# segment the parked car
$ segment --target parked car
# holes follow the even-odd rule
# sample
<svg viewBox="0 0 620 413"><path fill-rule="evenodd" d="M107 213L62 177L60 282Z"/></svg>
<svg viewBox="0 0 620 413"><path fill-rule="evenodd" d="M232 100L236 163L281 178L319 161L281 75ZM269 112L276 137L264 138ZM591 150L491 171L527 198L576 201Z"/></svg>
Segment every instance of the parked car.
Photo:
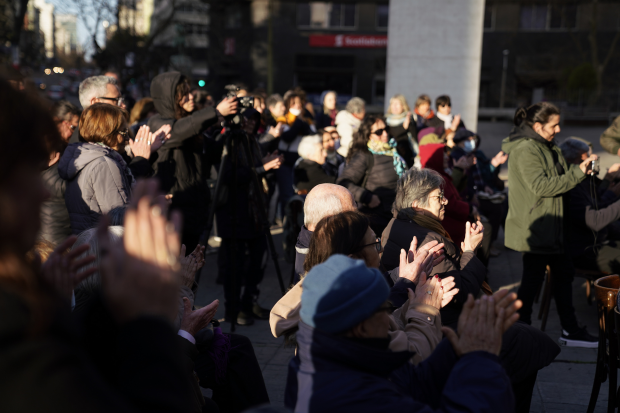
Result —
<svg viewBox="0 0 620 413"><path fill-rule="evenodd" d="M65 95L63 86L59 85L51 85L47 90L48 97L53 100L56 101L63 99L64 99Z"/></svg>

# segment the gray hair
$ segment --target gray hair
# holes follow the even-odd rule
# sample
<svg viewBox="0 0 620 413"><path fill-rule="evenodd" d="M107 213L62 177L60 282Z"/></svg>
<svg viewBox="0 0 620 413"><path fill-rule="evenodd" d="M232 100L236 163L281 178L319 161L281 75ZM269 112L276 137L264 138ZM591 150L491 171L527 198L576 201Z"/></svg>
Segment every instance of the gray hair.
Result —
<svg viewBox="0 0 620 413"><path fill-rule="evenodd" d="M282 96L278 94L271 94L266 100L266 104L267 108L273 107L274 106L279 102L280 102L284 103Z"/></svg>
<svg viewBox="0 0 620 413"><path fill-rule="evenodd" d="M316 146L318 145L322 148L322 138L318 135L310 135L302 138L298 146L298 155L304 159L309 159L316 150Z"/></svg>
<svg viewBox="0 0 620 413"><path fill-rule="evenodd" d="M96 234L97 228L91 228L80 233L75 243L72 247L72 250L82 245L87 244L90 246L89 250L82 255L82 258L88 255L95 255L96 260L85 268L99 268L101 258ZM91 295L99 291L101 284L101 278L98 271L79 283L76 289L87 295ZM124 227L120 226L110 226L108 229L110 236L111 243L115 243L122 242L122 238L124 233Z"/></svg>
<svg viewBox="0 0 620 413"><path fill-rule="evenodd" d="M560 148L564 157L568 163L574 163L577 161L581 162L581 157L583 153L589 153L590 149L589 145L581 140L574 138L567 138L560 146Z"/></svg>
<svg viewBox="0 0 620 413"><path fill-rule="evenodd" d="M117 82L115 78L104 76L93 76L86 79L80 83L79 90L79 99L80 103L84 109L88 108L91 105L90 102L92 98L103 96L107 95L107 85L110 84L117 86Z"/></svg>
<svg viewBox="0 0 620 413"><path fill-rule="evenodd" d="M338 214L344 211L343 205L339 196L332 193L326 193L318 197L312 197L304 203L304 225L308 228L317 225L319 221L325 217Z"/></svg>
<svg viewBox="0 0 620 413"><path fill-rule="evenodd" d="M365 102L362 98L356 97L354 97L348 101L345 109L349 112L353 114L359 114L365 111Z"/></svg>
<svg viewBox="0 0 620 413"><path fill-rule="evenodd" d="M413 167L404 174L397 182L396 197L393 206L393 210L398 212L407 208L411 208L414 201L417 201L418 205L422 207L427 207L430 193L444 185L444 180L438 172L430 169L418 169Z"/></svg>

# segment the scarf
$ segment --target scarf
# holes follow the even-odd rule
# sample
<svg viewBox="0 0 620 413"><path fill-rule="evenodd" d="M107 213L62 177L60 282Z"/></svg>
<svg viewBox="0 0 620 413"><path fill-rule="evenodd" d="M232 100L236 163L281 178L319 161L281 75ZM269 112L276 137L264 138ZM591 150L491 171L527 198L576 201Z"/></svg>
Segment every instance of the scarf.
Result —
<svg viewBox="0 0 620 413"><path fill-rule="evenodd" d="M450 129L451 127L454 116L452 114L446 115L443 114L439 112L437 112L436 117L444 121L444 125L445 129Z"/></svg>
<svg viewBox="0 0 620 413"><path fill-rule="evenodd" d="M394 168L396 172L399 177L403 176L408 169L406 164L402 157L399 155L396 149L396 142L393 138L387 143L373 140L369 140L367 145L370 152L374 155L384 155L393 157L393 162Z"/></svg>
<svg viewBox="0 0 620 413"><path fill-rule="evenodd" d="M108 146L101 142L91 143L105 148L110 150L108 156L118 163L123 174L128 178L130 186L130 190L134 188L136 182L134 177L130 169L120 153Z"/></svg>
<svg viewBox="0 0 620 413"><path fill-rule="evenodd" d="M338 163L338 159L336 150L332 152L327 152L326 159L327 161L333 165L337 165Z"/></svg>
<svg viewBox="0 0 620 413"><path fill-rule="evenodd" d="M414 222L423 227L437 233L443 237L453 242L453 241L449 234L441 224L440 222L433 218L422 214L417 213L410 217Z"/></svg>
<svg viewBox="0 0 620 413"><path fill-rule="evenodd" d="M386 122L387 125L391 127L398 126L402 125L404 122L407 114L408 113L404 112L398 115L394 114L387 114L385 118Z"/></svg>
<svg viewBox="0 0 620 413"><path fill-rule="evenodd" d="M428 119L434 117L435 115L434 111L431 108L426 114L422 114L418 111L417 107L414 111L417 115L422 117L424 119Z"/></svg>
<svg viewBox="0 0 620 413"><path fill-rule="evenodd" d="M324 113L328 116L330 117L331 121L330 126L336 126L335 123L335 119L337 114L337 110L335 109L332 110L328 109L324 109Z"/></svg>

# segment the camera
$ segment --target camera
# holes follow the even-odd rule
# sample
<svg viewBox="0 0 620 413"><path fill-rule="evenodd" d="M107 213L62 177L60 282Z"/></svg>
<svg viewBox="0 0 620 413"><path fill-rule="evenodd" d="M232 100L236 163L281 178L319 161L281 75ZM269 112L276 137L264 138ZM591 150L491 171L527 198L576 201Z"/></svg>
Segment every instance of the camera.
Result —
<svg viewBox="0 0 620 413"><path fill-rule="evenodd" d="M232 98L236 98L238 102L241 109L254 108L254 97L248 96L237 97L237 93L241 89L235 85L228 85L224 88L228 91L225 97Z"/></svg>
<svg viewBox="0 0 620 413"><path fill-rule="evenodd" d="M594 175L598 174L600 171L600 162L597 158L597 160L593 160L591 163L591 169Z"/></svg>

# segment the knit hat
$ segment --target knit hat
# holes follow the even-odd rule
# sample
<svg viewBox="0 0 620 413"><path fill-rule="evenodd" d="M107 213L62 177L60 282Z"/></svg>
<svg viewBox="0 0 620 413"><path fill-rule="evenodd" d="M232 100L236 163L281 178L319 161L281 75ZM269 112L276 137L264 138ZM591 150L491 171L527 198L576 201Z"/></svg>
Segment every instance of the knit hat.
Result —
<svg viewBox="0 0 620 413"><path fill-rule="evenodd" d="M464 128L458 128L454 135L453 140L455 144L468 139L473 136L475 136L474 132L467 130Z"/></svg>
<svg viewBox="0 0 620 413"><path fill-rule="evenodd" d="M333 255L327 261L312 268L303 280L303 289L300 316L303 322L319 330L329 333L340 333L352 328L372 315L388 298L390 289L379 269L368 268L362 260L353 259L343 255Z"/></svg>

